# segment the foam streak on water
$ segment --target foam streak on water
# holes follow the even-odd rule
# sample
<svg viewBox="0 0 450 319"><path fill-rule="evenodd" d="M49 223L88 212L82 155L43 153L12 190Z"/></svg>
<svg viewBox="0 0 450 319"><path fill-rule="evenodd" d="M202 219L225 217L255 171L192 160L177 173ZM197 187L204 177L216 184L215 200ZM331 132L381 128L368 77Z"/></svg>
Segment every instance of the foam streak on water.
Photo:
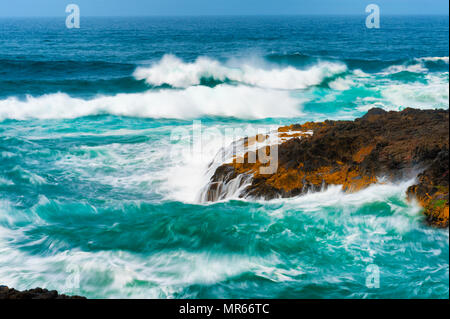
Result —
<svg viewBox="0 0 450 319"><path fill-rule="evenodd" d="M407 202L405 192L413 180L373 185L355 194L343 193L339 185L293 198L267 201L239 197L251 177L232 180L218 195L215 203L205 201L205 190L216 168L236 155L231 147L243 142L246 127L261 128L269 132L280 126L329 119L355 119L374 106L393 111L411 107L426 109L449 107L448 17L383 17L383 27L369 34L360 17L218 17L200 18L143 18L138 20L85 18L81 29L68 33L58 19L0 20L0 232L0 283L19 289L40 287L97 298L449 298L449 232L427 226L416 202ZM380 268L380 289L366 288L367 266L375 264ZM201 147L193 147L194 121L200 121L203 132ZM236 130L237 134L225 135L226 130ZM264 143L277 143L272 138Z"/></svg>

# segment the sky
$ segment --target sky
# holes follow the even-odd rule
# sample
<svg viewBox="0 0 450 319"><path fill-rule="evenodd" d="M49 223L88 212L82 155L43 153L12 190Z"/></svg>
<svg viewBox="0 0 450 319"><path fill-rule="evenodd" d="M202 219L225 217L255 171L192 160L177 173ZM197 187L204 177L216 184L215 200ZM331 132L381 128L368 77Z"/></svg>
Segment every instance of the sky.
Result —
<svg viewBox="0 0 450 319"><path fill-rule="evenodd" d="M17 17L66 16L65 9L67 5L73 3L79 5L82 16L152 16L157 15L161 16L178 15L276 15L293 14L300 15L323 14L333 14L344 15L365 14L365 7L369 4L373 3L378 5L382 14L403 15L426 14L435 14L448 15L449 9L448 0L0 0L0 17Z"/></svg>

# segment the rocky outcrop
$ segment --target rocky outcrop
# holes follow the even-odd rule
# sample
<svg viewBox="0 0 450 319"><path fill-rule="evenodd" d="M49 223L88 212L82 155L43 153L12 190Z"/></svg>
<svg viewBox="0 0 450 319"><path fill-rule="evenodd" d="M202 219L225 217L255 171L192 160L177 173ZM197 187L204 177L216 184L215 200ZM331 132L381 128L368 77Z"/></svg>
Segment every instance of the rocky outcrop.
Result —
<svg viewBox="0 0 450 319"><path fill-rule="evenodd" d="M371 184L385 180L395 181L401 179L417 177L417 184L410 187L407 192L408 198L416 198L423 206L427 219L431 224L441 227L448 227L449 215L448 201L449 143L449 110L420 110L408 108L400 112L387 112L381 109L371 109L366 115L353 121L328 121L317 123L308 122L302 125L297 124L279 128L280 143L278 147L278 168L274 174L260 174L261 162L249 163L250 152L246 153L243 158L236 158L230 163L224 164L217 169L211 180L207 198L212 201L219 188L242 175L251 176L253 181L238 196L245 197L254 197L267 199L296 196L309 191L318 191L330 185L342 185L344 191L350 192L357 191ZM291 137L283 140L283 136ZM266 152L270 152L266 145Z"/></svg>
<svg viewBox="0 0 450 319"><path fill-rule="evenodd" d="M6 286L0 286L0 300L3 299L86 299L85 297L75 296L68 296L63 294L59 294L55 289L50 291L46 289L38 288L22 291L15 290L14 288L10 288Z"/></svg>
<svg viewBox="0 0 450 319"><path fill-rule="evenodd" d="M438 154L431 165L420 174L418 176L418 183L408 188L408 196L417 198L424 208L424 212L427 217L427 221L431 224L441 227L449 227L449 206L448 202L449 196L449 182L448 178L449 168L449 152L447 147L438 153Z"/></svg>

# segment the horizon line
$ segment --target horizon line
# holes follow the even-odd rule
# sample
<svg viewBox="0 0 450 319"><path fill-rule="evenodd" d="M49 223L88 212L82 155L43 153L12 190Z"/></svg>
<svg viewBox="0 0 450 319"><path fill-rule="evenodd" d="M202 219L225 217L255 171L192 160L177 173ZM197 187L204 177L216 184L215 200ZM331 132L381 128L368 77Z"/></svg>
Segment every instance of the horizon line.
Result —
<svg viewBox="0 0 450 319"><path fill-rule="evenodd" d="M82 15L82 17L89 18L152 18L159 17L163 18L178 17L297 17L325 16L354 17L358 16L363 17L368 15L364 13L336 13L338 14L330 13L309 13L289 14L284 14L188 14L148 15ZM408 16L413 17L424 17L428 16L443 17L449 17L449 13L409 13L405 14L397 13L386 13L382 16L393 17L397 16L406 17ZM36 16L4 16L0 15L0 18L65 18L68 16L64 14L65 15L52 15L44 16L46 15Z"/></svg>

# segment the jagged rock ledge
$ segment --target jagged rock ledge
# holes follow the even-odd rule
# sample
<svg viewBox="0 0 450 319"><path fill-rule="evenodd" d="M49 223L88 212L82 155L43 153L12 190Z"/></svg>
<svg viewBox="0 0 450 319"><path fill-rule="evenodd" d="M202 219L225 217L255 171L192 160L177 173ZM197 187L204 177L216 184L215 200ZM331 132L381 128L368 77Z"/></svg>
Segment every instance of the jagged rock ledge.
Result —
<svg viewBox="0 0 450 319"><path fill-rule="evenodd" d="M408 108L400 112L393 111L387 112L375 107L362 117L352 121L326 121L318 123L309 122L302 125L296 124L277 129L279 137L289 135L294 137L285 141L281 139L278 148L278 170L273 174L265 175L260 173L261 162L248 163L249 151L240 159L235 158L233 162L224 164L217 168L206 191L206 198L210 201L217 200L221 189L225 189L227 184L239 177L242 181L251 178L251 182L241 192L238 196L268 199L296 196L309 191L318 191L330 185L342 185L344 191L351 192L357 191L373 183L380 182L379 177L392 181L416 177L417 183L407 190L408 199L416 198L424 208L424 213L428 222L436 227L448 227L449 223L449 180L449 110L420 110ZM303 133L312 130L312 135Z"/></svg>
<svg viewBox="0 0 450 319"><path fill-rule="evenodd" d="M0 286L0 300L5 299L86 299L85 297L77 296L68 296L63 294L59 294L55 289L50 291L46 289L38 288L22 291L15 290L14 288L10 288L6 286Z"/></svg>

